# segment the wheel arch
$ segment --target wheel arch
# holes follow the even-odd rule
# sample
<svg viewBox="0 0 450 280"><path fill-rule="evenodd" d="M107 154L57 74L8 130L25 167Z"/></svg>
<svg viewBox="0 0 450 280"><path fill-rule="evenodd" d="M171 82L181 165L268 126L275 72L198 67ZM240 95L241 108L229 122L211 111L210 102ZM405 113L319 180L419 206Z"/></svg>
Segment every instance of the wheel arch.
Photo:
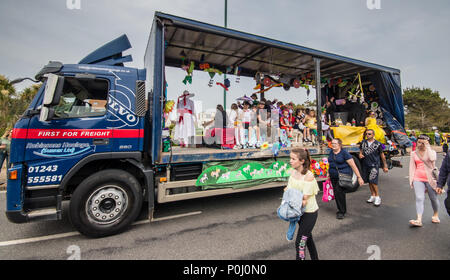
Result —
<svg viewBox="0 0 450 280"><path fill-rule="evenodd" d="M94 173L106 169L117 168L126 171L135 176L143 189L146 189L146 186L151 182L148 182L148 169L146 172L141 160L142 154L139 152L134 152L132 153L103 153L91 155L81 160L73 167L69 171L64 177L59 188L59 193L63 195L63 197L67 199L75 190L82 180Z"/></svg>

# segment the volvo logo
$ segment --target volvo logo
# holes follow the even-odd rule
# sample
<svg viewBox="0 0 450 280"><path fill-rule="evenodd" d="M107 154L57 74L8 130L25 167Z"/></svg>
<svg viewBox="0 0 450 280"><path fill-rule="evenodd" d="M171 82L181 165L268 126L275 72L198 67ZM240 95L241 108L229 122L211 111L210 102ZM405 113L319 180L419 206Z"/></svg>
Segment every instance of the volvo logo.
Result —
<svg viewBox="0 0 450 280"><path fill-rule="evenodd" d="M121 121L126 125L129 126L135 126L137 123L137 118L132 111L115 98L114 97L110 95L109 98L108 105L110 113Z"/></svg>

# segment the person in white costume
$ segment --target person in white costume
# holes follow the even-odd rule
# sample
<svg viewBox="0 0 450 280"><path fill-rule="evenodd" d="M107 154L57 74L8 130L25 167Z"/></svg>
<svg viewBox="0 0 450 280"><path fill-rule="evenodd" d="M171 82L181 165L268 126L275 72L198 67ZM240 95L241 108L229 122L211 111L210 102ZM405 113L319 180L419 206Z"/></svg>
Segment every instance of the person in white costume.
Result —
<svg viewBox="0 0 450 280"><path fill-rule="evenodd" d="M193 139L195 135L195 125L196 119L193 100L189 99L196 95L185 90L182 95L178 97L177 108L177 118L175 128L175 132L174 139L179 141L181 147L185 147L189 144L193 143Z"/></svg>

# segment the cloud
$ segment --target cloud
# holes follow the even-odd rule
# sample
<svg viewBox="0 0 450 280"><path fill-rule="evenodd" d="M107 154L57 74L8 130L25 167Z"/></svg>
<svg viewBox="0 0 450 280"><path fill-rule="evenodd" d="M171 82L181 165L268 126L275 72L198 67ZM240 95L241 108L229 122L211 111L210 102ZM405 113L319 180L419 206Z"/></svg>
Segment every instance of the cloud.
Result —
<svg viewBox="0 0 450 280"><path fill-rule="evenodd" d="M246 1L228 0L228 27L234 29L279 40L401 69L403 88L410 85L429 86L450 100L450 87L446 81L450 73L446 64L450 60L448 31L450 27L450 2L445 0L423 1L393 1L381 0L381 10L369 10L366 6L366 0L304 0L264 1L250 0ZM0 7L0 58L2 62L0 73L12 78L23 76L33 76L48 60L59 60L65 63L75 63L99 46L123 34L127 34L133 47L127 54L131 54L135 60L129 66L142 68L145 49L155 10L208 23L223 26L224 22L224 0L182 0L160 1L136 0L132 1L116 0L81 0L81 10L67 10L65 0L30 1L20 0L2 0ZM253 84L250 79L247 89L246 81L234 86L239 94L251 93ZM222 102L221 90L217 88L217 93L208 95L211 104ZM182 92L181 80L170 81L171 91L175 93ZM280 95L296 98L294 93L280 91Z"/></svg>

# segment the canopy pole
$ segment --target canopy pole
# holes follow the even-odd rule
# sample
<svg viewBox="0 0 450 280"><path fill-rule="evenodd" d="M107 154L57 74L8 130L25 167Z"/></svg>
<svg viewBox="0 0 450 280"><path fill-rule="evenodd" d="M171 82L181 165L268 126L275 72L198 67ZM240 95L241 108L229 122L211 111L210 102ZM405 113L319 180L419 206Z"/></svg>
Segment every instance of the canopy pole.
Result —
<svg viewBox="0 0 450 280"><path fill-rule="evenodd" d="M224 23L224 27L227 28L227 0L225 0L225 8ZM226 90L224 87L223 92L223 106L225 111L227 110L226 105ZM226 76L226 72L225 70L224 79L223 83L225 84L225 81L227 77Z"/></svg>
<svg viewBox="0 0 450 280"><path fill-rule="evenodd" d="M316 88L316 112L317 128L318 140L319 144L322 144L322 135L323 135L322 131L321 114L322 116L321 107L322 107L321 102L321 78L320 65L321 59L319 58L314 57L315 67Z"/></svg>

